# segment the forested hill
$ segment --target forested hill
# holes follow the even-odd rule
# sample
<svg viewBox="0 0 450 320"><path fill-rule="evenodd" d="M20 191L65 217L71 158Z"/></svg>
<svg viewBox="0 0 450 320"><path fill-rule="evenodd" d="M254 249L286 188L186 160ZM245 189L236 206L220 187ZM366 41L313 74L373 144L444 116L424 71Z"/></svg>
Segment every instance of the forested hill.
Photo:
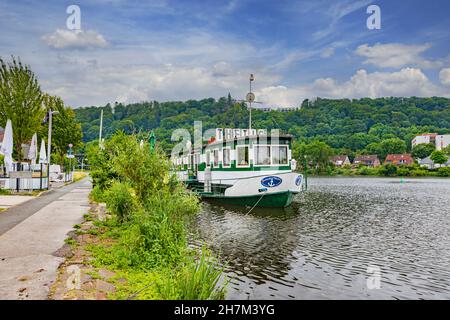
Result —
<svg viewBox="0 0 450 320"><path fill-rule="evenodd" d="M313 102L305 100L299 110L284 112L277 111L265 112L257 110L252 111L253 128L279 128L286 132L293 134L298 141L310 142L316 140L325 142L337 152L356 153L373 153L380 142L387 139L398 138L404 141L407 149L411 148L409 143L415 134L427 132L450 133L450 99L437 97L427 98L413 98L344 99L340 100L318 99ZM104 109L104 136L108 137L119 129L129 133L146 133L153 128L162 147L169 149L171 145L170 137L173 130L177 128L188 128L192 133L194 121L203 121L203 129L222 127L244 128L248 126L248 112L244 105L234 103L229 97L216 100L211 98L198 101L175 102L153 103L148 102L125 105L116 103L113 109L109 104L103 107L88 107L75 109L76 115L82 126L85 141L98 139L100 116L100 110Z"/></svg>

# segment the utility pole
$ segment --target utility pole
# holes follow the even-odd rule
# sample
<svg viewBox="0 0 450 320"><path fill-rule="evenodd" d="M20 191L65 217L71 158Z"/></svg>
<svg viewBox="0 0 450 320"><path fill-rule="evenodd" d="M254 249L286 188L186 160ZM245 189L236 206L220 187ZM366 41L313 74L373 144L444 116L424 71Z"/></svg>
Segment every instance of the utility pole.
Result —
<svg viewBox="0 0 450 320"><path fill-rule="evenodd" d="M103 108L101 111L100 122L99 137L99 146L103 145L102 144L102 135L103 119Z"/></svg>
<svg viewBox="0 0 450 320"><path fill-rule="evenodd" d="M58 111L53 111L50 109L48 113L49 126L48 131L48 149L47 147L48 154L47 159L49 167L51 163L51 148L52 130L52 122L53 114L55 114L55 115L59 113Z"/></svg>

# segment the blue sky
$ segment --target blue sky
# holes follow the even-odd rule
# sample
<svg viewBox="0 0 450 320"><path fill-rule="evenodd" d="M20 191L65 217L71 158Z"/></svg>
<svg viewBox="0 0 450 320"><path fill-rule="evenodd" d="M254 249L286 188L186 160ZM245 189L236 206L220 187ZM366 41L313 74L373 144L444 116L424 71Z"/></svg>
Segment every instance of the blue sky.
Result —
<svg viewBox="0 0 450 320"><path fill-rule="evenodd" d="M249 73L254 73L256 78L254 85L258 101L276 105L298 105L303 99L316 97L347 98L389 96L450 96L450 2L445 0L374 1L366 0L263 1L257 0L172 1L168 0L140 1L107 0L61 1L4 1L0 2L0 56L8 60L11 55L18 56L36 72L44 90L60 96L71 106L103 105L115 101L128 103L146 100L182 100L224 96L230 91L235 98L243 98L247 90ZM73 3L81 8L81 31L74 31L66 29L66 8ZM366 25L366 9L373 3L381 8L381 30L369 30Z"/></svg>

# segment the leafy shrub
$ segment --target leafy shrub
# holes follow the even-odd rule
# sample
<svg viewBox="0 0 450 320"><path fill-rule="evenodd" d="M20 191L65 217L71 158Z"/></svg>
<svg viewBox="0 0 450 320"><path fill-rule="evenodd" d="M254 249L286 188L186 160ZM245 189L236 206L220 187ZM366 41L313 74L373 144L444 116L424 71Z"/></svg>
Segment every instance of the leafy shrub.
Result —
<svg viewBox="0 0 450 320"><path fill-rule="evenodd" d="M359 166L357 170L357 174L362 175L376 175L378 173L377 169L368 167L366 166Z"/></svg>
<svg viewBox="0 0 450 320"><path fill-rule="evenodd" d="M400 166L397 170L397 176L410 176L411 174L411 172L409 168L405 166Z"/></svg>
<svg viewBox="0 0 450 320"><path fill-rule="evenodd" d="M450 177L450 167L441 167L437 169L437 175L443 177Z"/></svg>
<svg viewBox="0 0 450 320"><path fill-rule="evenodd" d="M106 199L107 209L118 218L119 222L124 222L129 220L133 212L133 211L137 209L137 205L135 197L130 186L124 183L119 182L115 181L106 193Z"/></svg>
<svg viewBox="0 0 450 320"><path fill-rule="evenodd" d="M380 175L389 176L395 176L397 173L397 166L396 166L392 164L384 164L378 168L378 172Z"/></svg>
<svg viewBox="0 0 450 320"><path fill-rule="evenodd" d="M99 187L101 186L98 185L94 186L90 194L90 198L94 201L99 203L104 202L104 198L105 196L103 190Z"/></svg>
<svg viewBox="0 0 450 320"><path fill-rule="evenodd" d="M429 176L431 172L427 170L423 169L415 169L410 172L411 177L412 176Z"/></svg>

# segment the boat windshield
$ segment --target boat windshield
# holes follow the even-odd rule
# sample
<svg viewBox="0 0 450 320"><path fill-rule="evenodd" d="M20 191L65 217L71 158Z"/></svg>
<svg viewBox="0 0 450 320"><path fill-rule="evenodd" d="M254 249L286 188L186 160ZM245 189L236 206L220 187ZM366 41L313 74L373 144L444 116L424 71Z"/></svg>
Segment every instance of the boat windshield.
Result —
<svg viewBox="0 0 450 320"><path fill-rule="evenodd" d="M273 152L272 159L272 164L287 165L288 163L288 153L287 146L273 146L272 149L272 154Z"/></svg>
<svg viewBox="0 0 450 320"><path fill-rule="evenodd" d="M271 163L270 146L257 146L255 147L256 157L256 165L270 165Z"/></svg>
<svg viewBox="0 0 450 320"><path fill-rule="evenodd" d="M237 149L237 166L248 166L249 164L249 147L247 146L237 146L236 151Z"/></svg>

